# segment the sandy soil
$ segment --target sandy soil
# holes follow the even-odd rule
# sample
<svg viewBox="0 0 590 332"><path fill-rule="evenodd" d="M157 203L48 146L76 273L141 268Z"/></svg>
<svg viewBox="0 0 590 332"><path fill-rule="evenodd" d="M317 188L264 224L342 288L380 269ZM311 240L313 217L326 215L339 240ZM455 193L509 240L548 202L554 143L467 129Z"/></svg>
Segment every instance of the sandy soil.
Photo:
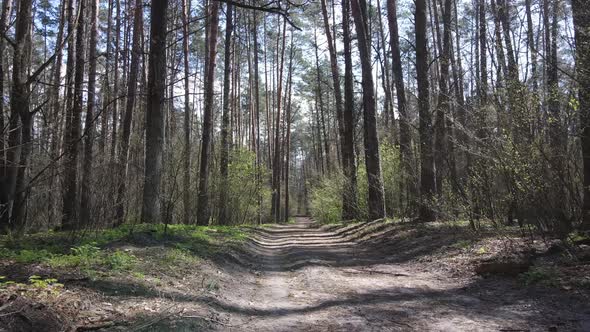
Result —
<svg viewBox="0 0 590 332"><path fill-rule="evenodd" d="M496 234L470 234L451 229L411 224L394 224L379 221L341 226L319 226L306 217L299 217L294 224L276 225L249 229L250 238L243 246L228 248L225 253L184 268L172 265L165 271L154 271L142 281L131 276L106 279L72 281L65 283L65 289L55 301L73 311L69 316L85 323L71 326L67 330L132 331L402 331L590 331L590 309L587 290L582 291L572 288L525 286L518 278L505 276L481 277L474 272L475 262L521 250L506 246L507 241ZM166 243L154 243L153 246L127 244L126 248L146 260L157 254ZM25 331L33 314L0 317L0 323L8 317L23 319L20 331ZM29 304L29 311L44 309L35 304ZM61 331L58 323L45 331Z"/></svg>
<svg viewBox="0 0 590 332"><path fill-rule="evenodd" d="M316 227L308 218L297 218L296 223L257 229L245 252L236 259L238 267L233 271L219 295L206 300L209 319L201 320L200 328L204 330L237 331L577 331L590 331L590 310L583 298L575 298L556 290L534 291L506 278L452 277L431 265L422 263L405 250L396 253L394 244L385 250L378 243L362 237L361 226L353 226L331 230ZM196 328L191 314L149 326L149 331L161 331L171 328L182 331Z"/></svg>

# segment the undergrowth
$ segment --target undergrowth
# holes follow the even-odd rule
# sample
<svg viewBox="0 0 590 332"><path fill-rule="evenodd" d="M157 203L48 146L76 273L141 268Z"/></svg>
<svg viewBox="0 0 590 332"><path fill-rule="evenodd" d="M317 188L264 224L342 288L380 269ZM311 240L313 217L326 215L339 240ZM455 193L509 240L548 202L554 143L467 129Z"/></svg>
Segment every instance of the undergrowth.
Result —
<svg viewBox="0 0 590 332"><path fill-rule="evenodd" d="M213 255L228 245L244 241L247 236L242 228L226 226L164 225L143 224L135 225L127 224L116 228L94 231L83 234L74 234L63 232L51 232L26 235L17 241L9 236L0 237L0 260L6 260L20 264L42 264L55 269L76 269L89 276L128 272L140 279L147 273L153 264L169 267L180 265L188 267L194 266L200 258ZM143 262L138 256L137 249L154 247L153 262ZM127 244L132 244L133 249L120 249Z"/></svg>

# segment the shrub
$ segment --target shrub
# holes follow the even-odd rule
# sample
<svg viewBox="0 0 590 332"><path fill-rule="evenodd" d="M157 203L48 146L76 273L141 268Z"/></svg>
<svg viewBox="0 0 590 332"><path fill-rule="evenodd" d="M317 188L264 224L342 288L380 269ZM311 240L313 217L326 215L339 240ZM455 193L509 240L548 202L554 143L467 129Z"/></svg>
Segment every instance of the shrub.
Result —
<svg viewBox="0 0 590 332"><path fill-rule="evenodd" d="M129 253L120 250L116 250L116 251L112 253L106 257L106 262L110 268L116 271L127 271L132 269L136 264L137 260L135 256Z"/></svg>
<svg viewBox="0 0 590 332"><path fill-rule="evenodd" d="M310 213L315 220L321 223L333 223L341 221L342 203L342 188L343 176L339 174L328 177L321 178L315 185L311 185L310 198Z"/></svg>

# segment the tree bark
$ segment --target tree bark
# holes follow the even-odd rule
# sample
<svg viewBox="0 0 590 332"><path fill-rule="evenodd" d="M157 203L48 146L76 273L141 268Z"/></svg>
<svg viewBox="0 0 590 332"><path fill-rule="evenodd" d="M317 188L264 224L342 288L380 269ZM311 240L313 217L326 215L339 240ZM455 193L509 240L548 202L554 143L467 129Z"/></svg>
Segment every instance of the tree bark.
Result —
<svg viewBox="0 0 590 332"><path fill-rule="evenodd" d="M326 121L324 113L324 107L323 94L321 86L321 74L318 51L317 31L314 27L314 47L316 63L316 89L315 93L316 103L316 110L320 119L321 131L324 139L322 141L320 135L320 142L324 141L323 142L324 153L326 165L326 171L328 174L331 173L332 164L331 161L329 145L328 136L326 128Z"/></svg>
<svg viewBox="0 0 590 332"><path fill-rule="evenodd" d="M285 205L284 222L287 223L290 215L289 210L289 201L290 197L289 188L290 159L291 149L291 124L292 120L291 116L292 100L292 92L293 70L294 47L293 42L293 32L291 29L291 35L290 50L288 74L287 84L288 88L287 93L287 101L285 105L286 134L285 135L285 164L284 168L285 172Z"/></svg>
<svg viewBox="0 0 590 332"><path fill-rule="evenodd" d="M120 48L120 41L121 19L121 6L120 1L115 1L117 4L116 16L115 33L115 47L113 88L112 115L112 122L111 145L111 161L114 161L116 156L117 140L117 127L119 119L118 111L119 99L120 95L119 86L119 70Z"/></svg>
<svg viewBox="0 0 590 332"><path fill-rule="evenodd" d="M221 149L220 166L221 186L219 192L219 208L218 223L222 225L229 225L228 202L228 174L229 152L229 142L228 135L230 104L230 73L232 72L231 63L231 45L233 29L233 7L231 3L228 3L226 9L226 20L224 66L223 101L221 132Z"/></svg>
<svg viewBox="0 0 590 332"><path fill-rule="evenodd" d="M352 61L351 51L352 51L351 41L350 20L350 0L342 0L343 34L343 45L345 62L344 85L344 97L343 120L344 134L342 137L342 156L345 176L348 180L344 187L344 192L347 196L347 203L349 204L343 211L342 220L352 220L358 218L357 178L356 165L356 157L354 153L354 139L355 135L354 116L354 101Z"/></svg>
<svg viewBox="0 0 590 332"><path fill-rule="evenodd" d="M78 8L78 19L76 25L76 44L75 59L74 84L73 106L69 115L70 119L66 128L65 165L64 175L65 183L64 183L62 227L63 230L71 230L76 228L80 225L78 219L78 159L79 147L78 143L80 138L81 123L80 122L83 104L83 89L85 65L85 40L84 36L85 24L85 14L86 0L80 0Z"/></svg>
<svg viewBox="0 0 590 332"><path fill-rule="evenodd" d="M125 205L128 157L129 153L129 145L131 133L131 127L133 115L133 110L135 106L138 81L139 64L142 51L141 43L141 39L143 23L143 4L141 0L135 0L134 21L132 43L132 50L130 68L128 78L128 83L127 100L122 129L122 135L118 152L118 158L117 167L118 175L115 181L118 181L115 220L116 225L122 224L125 220Z"/></svg>
<svg viewBox="0 0 590 332"><path fill-rule="evenodd" d="M581 229L585 231L590 231L590 7L585 0L572 0L573 21L575 29L576 55L576 70L578 86L578 98L581 127L581 139L583 159L583 173L584 199L582 209L582 220Z"/></svg>
<svg viewBox="0 0 590 332"><path fill-rule="evenodd" d="M326 0L321 0L322 13L324 22L324 29L328 44L328 48L330 57L331 71L333 84L339 135L343 169L346 183L343 189L342 196L342 219L349 220L354 218L354 211L356 204L356 196L352 196L347 188L351 186L351 178L350 152L346 151L345 137L347 133L345 130L343 110L343 104L338 65L335 46L330 29L327 11Z"/></svg>
<svg viewBox="0 0 590 332"><path fill-rule="evenodd" d="M184 66L184 153L183 158L184 162L183 177L183 220L184 224L190 224L190 208L191 204L190 199L190 179L191 157L190 130L191 113L190 104L190 100L189 77L190 73L189 68L189 27L190 5L190 1L182 0L182 7L183 40Z"/></svg>
<svg viewBox="0 0 590 332"><path fill-rule="evenodd" d="M396 86L397 100L397 107L399 115L400 143L400 158L402 166L403 189L408 203L412 202L413 192L413 186L412 181L413 177L411 143L411 131L407 113L407 106L404 81L399 39L399 32L397 20L396 0L387 0L387 6L388 18L392 56L393 78Z"/></svg>
<svg viewBox="0 0 590 332"><path fill-rule="evenodd" d="M20 2L15 24L15 42L12 72L12 87L10 95L10 104L11 110L9 127L11 131L9 135L8 155L7 162L9 166L7 174L10 187L9 188L8 197L13 203L9 221L10 227L20 233L24 232L25 224L24 205L26 196L25 190L25 177L28 166L28 157L31 150L30 144L32 127L32 115L29 110L31 93L28 72L30 63L31 47L32 0L24 0ZM22 127L18 129L18 121L19 117Z"/></svg>
<svg viewBox="0 0 590 332"><path fill-rule="evenodd" d="M419 129L420 145L421 175L420 194L421 198L419 216L422 221L426 222L435 220L435 213L431 207L433 195L435 188L432 127L430 110L428 68L428 54L426 6L426 0L416 0L415 17L416 57L416 65L418 93Z"/></svg>
<svg viewBox="0 0 590 332"><path fill-rule="evenodd" d="M5 126L4 115L5 103L4 98L0 98L0 170L1 172L0 177L4 176L5 168L5 131L4 133ZM2 6L2 11L0 15L0 33L5 33L7 29L9 18L12 8L12 0L4 0ZM5 46L5 38L0 38L0 96L4 96L5 74L4 62ZM4 203L3 199L0 204Z"/></svg>
<svg viewBox="0 0 590 332"><path fill-rule="evenodd" d="M283 37L277 40L277 47L281 40L281 46L277 50L278 62L277 93L276 120L274 130L275 130L274 141L274 158L272 166L272 207L271 214L275 222L279 222L281 220L280 211L281 200L280 199L281 165L282 167L281 158L282 152L280 146L281 108L284 56L285 46L286 24L286 20L283 19L282 36ZM279 31L279 36L281 36L281 31Z"/></svg>
<svg viewBox="0 0 590 332"><path fill-rule="evenodd" d="M97 42L98 30L99 0L89 0L91 5L90 12L90 31L89 50L88 55L89 59L87 111L86 115L85 124L84 153L82 181L81 202L81 216L80 221L82 225L88 225L90 220L91 200L91 189L93 153L94 135L95 128L94 122L96 103L96 87L97 65Z"/></svg>
<svg viewBox="0 0 590 332"><path fill-rule="evenodd" d="M213 124L213 104L214 82L214 75L216 63L217 43L217 39L219 20L219 1L212 1L209 5L209 20L207 42L207 57L204 87L204 101L203 124L201 144L201 153L199 173L197 215L197 223L200 225L209 225L210 213L208 191L209 163L211 148L211 139Z"/></svg>
<svg viewBox="0 0 590 332"><path fill-rule="evenodd" d="M257 21L257 14L253 13L254 17L252 31L254 42L254 84L256 123L256 168L257 166L256 175L257 188L258 216L258 224L262 223L262 203L261 180L261 170L262 166L260 144L260 106L259 83L259 70L258 65L259 61L258 54L258 38L257 34L258 30Z"/></svg>
<svg viewBox="0 0 590 332"><path fill-rule="evenodd" d="M436 146L435 147L435 159L436 173L435 175L437 195L441 196L443 193L443 179L445 176L445 169L449 166L446 162L446 158L450 158L448 147L449 142L447 130L447 118L450 111L448 81L450 50L451 9L451 0L444 0L444 5L442 17L443 23L443 32L442 51L440 59L440 66L439 89L438 103L436 112L435 129Z"/></svg>
<svg viewBox="0 0 590 332"><path fill-rule="evenodd" d="M367 27L367 18L363 13L362 8L366 7L365 0L351 0L352 14L356 28L357 34L361 65L362 76L363 98L364 140L365 162L368 180L368 214L369 220L375 220L385 217L384 190L381 173L380 157L379 152L379 141L377 133L376 114L374 86L372 74L371 60L369 40L369 35Z"/></svg>
<svg viewBox="0 0 590 332"><path fill-rule="evenodd" d="M9 201L12 194L11 177L10 179L11 169L7 159L10 153L6 147L5 137L6 135L5 128L6 128L4 116L4 98L1 98L0 103L0 160L0 178L2 185L0 191L0 231L2 231L8 226L9 218ZM12 0L4 0L2 6L2 12L0 18L0 32L4 33L7 29L9 18L12 8ZM1 37L0 44L0 96L4 96L4 77L5 79L4 67L5 39ZM8 123L11 128L10 114L9 113Z"/></svg>
<svg viewBox="0 0 590 332"><path fill-rule="evenodd" d="M148 68L148 87L145 141L145 173L142 208L142 222L153 223L161 221L161 214L160 193L162 170L163 138L164 140L163 124L165 99L166 55L166 35L168 0L153 1L151 9L150 48Z"/></svg>

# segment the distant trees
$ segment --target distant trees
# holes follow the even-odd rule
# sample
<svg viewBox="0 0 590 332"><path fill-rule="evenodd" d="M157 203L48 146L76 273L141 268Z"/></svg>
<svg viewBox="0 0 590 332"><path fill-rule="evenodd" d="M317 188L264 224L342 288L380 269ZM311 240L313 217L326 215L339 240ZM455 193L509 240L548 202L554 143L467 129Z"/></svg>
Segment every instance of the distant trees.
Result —
<svg viewBox="0 0 590 332"><path fill-rule="evenodd" d="M0 112L0 226L5 232L56 228L66 230L117 225L128 222L224 224L289 220L293 211L312 212L322 220L372 220L385 217L414 218L421 221L467 219L475 229L480 223L534 225L540 230L562 236L588 228L590 211L590 158L587 69L588 10L581 1L475 0L470 4L448 0L417 0L412 7L403 1L323 0L316 2L209 1L205 6L192 6L190 1L126 1L110 0L4 1L0 12Z"/></svg>

